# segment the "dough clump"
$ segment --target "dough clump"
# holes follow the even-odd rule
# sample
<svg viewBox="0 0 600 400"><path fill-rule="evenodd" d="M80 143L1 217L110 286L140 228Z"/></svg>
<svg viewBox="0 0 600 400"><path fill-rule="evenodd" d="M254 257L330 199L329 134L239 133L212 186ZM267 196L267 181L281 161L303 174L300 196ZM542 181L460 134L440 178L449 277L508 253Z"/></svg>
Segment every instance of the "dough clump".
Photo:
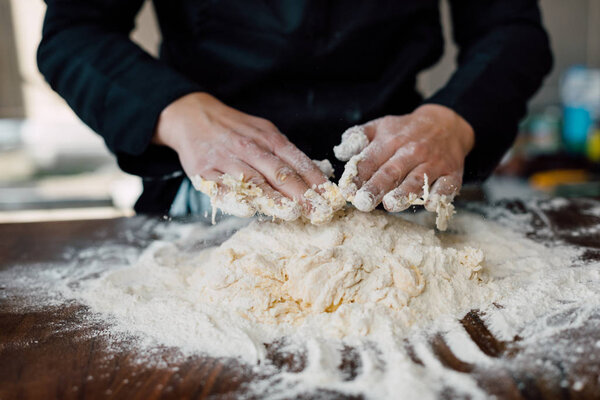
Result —
<svg viewBox="0 0 600 400"><path fill-rule="evenodd" d="M368 138L365 133L363 126L356 125L348 129L342 134L341 143L333 148L335 157L341 161L347 161L351 159L351 157L358 154L368 146L369 142Z"/></svg>
<svg viewBox="0 0 600 400"><path fill-rule="evenodd" d="M457 249L442 246L434 231L381 211L363 213L353 209L348 209L336 215L331 223L321 228L300 220L283 223L275 221L255 221L235 234L207 256L205 264L214 267L197 270L189 279L189 284L200 291L199 296L204 301L226 307L255 322L273 324L285 323L298 324L308 317L335 316L334 320L328 319L328 329L334 329L339 335L354 334L368 334L371 328L369 320L371 311L377 315L390 312L406 326L418 319L419 307L407 307L411 301L429 291L429 296L443 295L438 286L439 281L453 281L460 286L478 276L484 257L481 250L468 247Z"/></svg>
<svg viewBox="0 0 600 400"><path fill-rule="evenodd" d="M205 179L198 175L192 176L190 179L195 189L209 196L211 201L212 211L212 219L214 225L217 210L220 209L224 213L243 218L249 218L258 213L285 221L295 221L304 214L315 225L324 224L332 220L335 213L346 205L346 201L337 185L329 181L305 190L304 197L310 207L309 211L303 213L303 209L299 202L282 196L276 200L266 196L263 190L251 181L245 179L242 174L238 179L228 174L223 174L220 178L220 182ZM333 168L329 160L312 160L326 176L333 175Z"/></svg>

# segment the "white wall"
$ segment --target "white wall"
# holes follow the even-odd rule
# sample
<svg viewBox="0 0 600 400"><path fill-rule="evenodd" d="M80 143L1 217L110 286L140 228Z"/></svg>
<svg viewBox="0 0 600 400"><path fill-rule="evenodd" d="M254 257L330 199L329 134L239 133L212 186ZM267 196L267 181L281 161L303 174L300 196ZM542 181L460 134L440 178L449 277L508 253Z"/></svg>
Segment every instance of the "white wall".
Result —
<svg viewBox="0 0 600 400"><path fill-rule="evenodd" d="M77 119L62 99L48 87L38 70L36 62L36 52L41 36L43 18L45 11L45 3L40 0L0 0L0 14L2 19L8 19L9 15L1 11L11 11L14 36L6 31L6 36L2 35L0 51L5 55L3 65L9 60L14 69L8 70L0 69L0 87L8 87L10 83L20 82L21 93L23 100L21 105L23 109L21 113L32 119L60 123L76 123ZM149 3L146 3L138 18L138 27L133 36L144 48L156 55L159 39L158 28ZM6 95L1 91L0 104L10 104L8 99L16 97L18 87L13 84L11 88L11 94ZM8 26L9 19L6 24L2 24L4 32ZM9 47L16 48L16 55ZM4 116L0 107L0 117Z"/></svg>
<svg viewBox="0 0 600 400"><path fill-rule="evenodd" d="M16 50L13 38L13 29L11 8L11 4L9 0L0 0L0 117L7 117L18 118L24 116L23 100L21 90L21 83L16 55Z"/></svg>
<svg viewBox="0 0 600 400"><path fill-rule="evenodd" d="M540 4L545 25L551 36L551 43L555 59L554 69L532 101L532 106L549 104L558 102L558 88L561 74L565 69L574 64L583 64L595 68L600 68L600 0L541 0ZM446 51L444 57L438 65L422 74L419 81L420 87L425 94L431 94L446 82L455 66L454 59L456 55L456 49L451 40L451 30L447 0L442 0L442 13L446 46Z"/></svg>

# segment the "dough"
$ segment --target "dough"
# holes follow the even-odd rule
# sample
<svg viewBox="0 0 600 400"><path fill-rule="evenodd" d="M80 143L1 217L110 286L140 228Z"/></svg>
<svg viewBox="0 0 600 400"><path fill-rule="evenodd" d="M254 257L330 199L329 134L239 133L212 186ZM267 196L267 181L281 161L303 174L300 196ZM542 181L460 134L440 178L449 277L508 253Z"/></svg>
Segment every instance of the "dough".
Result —
<svg viewBox="0 0 600 400"><path fill-rule="evenodd" d="M427 211L436 212L436 227L441 231L447 230L449 220L455 214L455 209L452 203L453 198L445 195L431 194L430 191L429 180L427 174L424 174L423 195L419 198L417 194L411 193L407 196L397 198L393 190L384 196L383 202L387 209L393 210L399 207L402 211L412 205L424 205Z"/></svg>
<svg viewBox="0 0 600 400"><path fill-rule="evenodd" d="M227 214L245 218L251 217L258 213L286 221L294 221L302 216L302 209L299 202L283 197L277 202L263 194L263 190L252 182L245 180L242 174L238 179L227 174L223 174L220 179L221 185L214 181L206 180L198 175L190 177L191 181L195 188L210 197L213 215L213 223L214 225L217 208ZM304 196L312 208L309 220L315 225L328 223L333 217L334 213L346 205L346 201L337 185L329 180L318 186L314 186L305 192ZM325 175L333 174L333 168L329 160L313 161Z"/></svg>
<svg viewBox="0 0 600 400"><path fill-rule="evenodd" d="M211 302L234 311L251 320L263 323L299 323L308 316L336 312L340 332L346 332L359 319L351 317L354 309L364 313L365 307L375 307L381 312L398 311L407 307L410 301L428 289L428 282L434 274L449 280L464 281L475 277L481 268L484 254L479 250L467 247L463 249L444 248L431 230L378 210L368 214L349 209L336 215L331 223L325 226L316 227L301 220L289 222L254 221L211 252L206 261L212 268L199 269L191 277L189 283L200 291L199 296L204 301ZM432 296L443 295L434 286Z"/></svg>
<svg viewBox="0 0 600 400"><path fill-rule="evenodd" d="M339 145L334 147L334 154L337 159L341 161L347 161L351 159L351 157L358 154L368 146L369 142L368 138L365 133L363 126L353 126L345 131L342 135L341 142Z"/></svg>
<svg viewBox="0 0 600 400"><path fill-rule="evenodd" d="M328 159L324 159L322 160L312 160L315 165L320 169L327 178L331 178L333 177L335 172L333 167L331 163Z"/></svg>

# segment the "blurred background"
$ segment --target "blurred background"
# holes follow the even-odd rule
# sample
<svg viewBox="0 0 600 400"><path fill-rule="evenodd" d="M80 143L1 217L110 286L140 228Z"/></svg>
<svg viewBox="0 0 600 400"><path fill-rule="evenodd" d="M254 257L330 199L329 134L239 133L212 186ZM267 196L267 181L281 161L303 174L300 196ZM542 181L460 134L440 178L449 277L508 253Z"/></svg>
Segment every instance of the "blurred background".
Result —
<svg viewBox="0 0 600 400"><path fill-rule="evenodd" d="M103 218L133 214L132 207L141 190L141 180L120 171L101 139L80 122L64 102L47 85L37 70L35 55L40 38L45 5L41 0L0 0L0 222L13 222L83 218ZM528 117L521 124L519 137L492 178L481 188L466 188L464 193L475 197L484 195L490 200L537 195L582 196L600 196L600 0L540 0L544 20L551 37L555 60L554 70L530 104ZM438 65L419 76L420 89L426 97L443 85L454 69L456 49L452 44L448 5L442 0L442 13L447 44L444 57ZM137 27L131 37L151 54L157 53L160 36L151 4L147 2L138 16Z"/></svg>

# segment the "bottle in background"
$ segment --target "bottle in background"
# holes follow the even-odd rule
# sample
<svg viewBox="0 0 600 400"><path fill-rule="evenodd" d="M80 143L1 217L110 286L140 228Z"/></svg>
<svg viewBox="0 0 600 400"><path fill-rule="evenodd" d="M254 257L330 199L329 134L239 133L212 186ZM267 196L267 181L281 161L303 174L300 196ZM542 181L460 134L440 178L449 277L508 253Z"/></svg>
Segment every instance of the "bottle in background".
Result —
<svg viewBox="0 0 600 400"><path fill-rule="evenodd" d="M583 66L574 66L567 70L561 83L561 97L563 105L563 134L562 136L566 151L572 153L584 155L589 152L588 147L588 143L590 138L593 146L596 139L593 139L594 126L598 123L598 119L600 115L600 70L596 69L590 69Z"/></svg>

